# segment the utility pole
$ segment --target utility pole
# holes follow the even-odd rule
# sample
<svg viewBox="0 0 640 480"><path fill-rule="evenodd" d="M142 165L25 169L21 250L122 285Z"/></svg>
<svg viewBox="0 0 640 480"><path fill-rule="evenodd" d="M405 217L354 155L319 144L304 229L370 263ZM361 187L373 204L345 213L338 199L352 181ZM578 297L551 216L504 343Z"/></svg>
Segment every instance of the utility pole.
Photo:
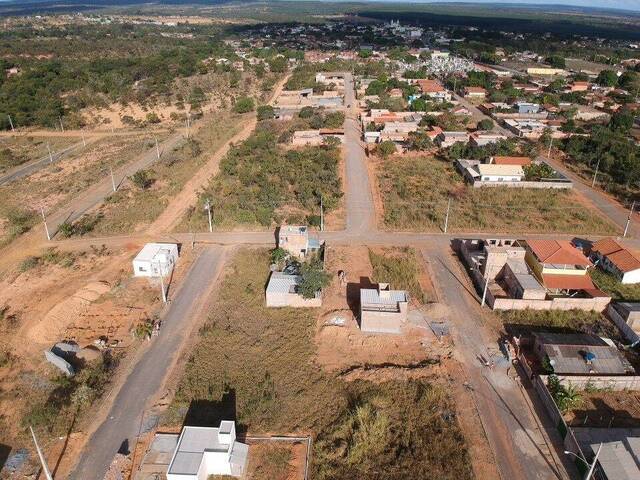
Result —
<svg viewBox="0 0 640 480"><path fill-rule="evenodd" d="M14 125L12 119L10 115L8 115L8 117L10 124L12 132L15 132Z"/></svg>
<svg viewBox="0 0 640 480"><path fill-rule="evenodd" d="M592 183L592 188L596 187L595 186L597 176L601 159L602 158L599 158L596 166Z"/></svg>
<svg viewBox="0 0 640 480"><path fill-rule="evenodd" d="M34 432L32 426L29 427L35 446L46 480L53 480L52 474L49 469L43 454L38 443Z"/></svg>
<svg viewBox="0 0 640 480"><path fill-rule="evenodd" d="M321 194L320 196L320 227L321 231L324 231L324 223L323 204L323 198Z"/></svg>
<svg viewBox="0 0 640 480"><path fill-rule="evenodd" d="M160 281L161 290L163 303L167 303L166 291L165 290L163 276L162 268L160 262L157 263L158 269Z"/></svg>
<svg viewBox="0 0 640 480"><path fill-rule="evenodd" d="M631 207L626 223L623 234L623 237L626 237L631 220L635 205L635 199L632 203Z"/></svg>
<svg viewBox="0 0 640 480"><path fill-rule="evenodd" d="M112 185L113 192L117 192L115 191L117 190L116 185L113 170L112 166L110 166L109 169L110 169L110 173Z"/></svg>
<svg viewBox="0 0 640 480"><path fill-rule="evenodd" d="M52 155L52 154L49 143L47 143L47 147L49 156L49 160L51 164L53 162Z"/></svg>
<svg viewBox="0 0 640 480"><path fill-rule="evenodd" d="M46 219L43 206L42 208L41 206L41 213L43 220L45 231L47 238L48 241L52 240L51 239L50 234L46 220Z"/></svg>
<svg viewBox="0 0 640 480"><path fill-rule="evenodd" d="M489 278L490 277L487 277L485 282L485 286L484 286L481 304L481 307L484 307L486 302L486 295L488 290Z"/></svg>
<svg viewBox="0 0 640 480"><path fill-rule="evenodd" d="M553 138L550 134L550 138L548 152L547 158L550 159L551 159L551 152L553 140Z"/></svg>
<svg viewBox="0 0 640 480"><path fill-rule="evenodd" d="M82 131L81 134L82 136L83 146L86 147L86 143L84 131Z"/></svg>
<svg viewBox="0 0 640 480"><path fill-rule="evenodd" d="M590 480L592 477L596 467L599 455L601 451L603 445L602 442L601 442L596 453L593 461L587 474L585 478L585 480Z"/></svg>
<svg viewBox="0 0 640 480"><path fill-rule="evenodd" d="M186 126L186 138L189 139L190 120L190 113L187 113Z"/></svg>
<svg viewBox="0 0 640 480"><path fill-rule="evenodd" d="M63 124L62 119L63 118L59 117L59 121L61 129L61 130L64 134L64 128Z"/></svg>
<svg viewBox="0 0 640 480"><path fill-rule="evenodd" d="M158 161L160 158L160 154L158 142L157 137L155 137L155 140L156 154Z"/></svg>
<svg viewBox="0 0 640 480"><path fill-rule="evenodd" d="M444 229L444 233L447 233L450 210L451 202L451 197L449 197L448 202L446 214L445 219Z"/></svg>
<svg viewBox="0 0 640 480"><path fill-rule="evenodd" d="M209 199L208 198L205 202L205 206L204 207L208 214L209 231L211 234L212 230L212 222L211 207L211 203Z"/></svg>

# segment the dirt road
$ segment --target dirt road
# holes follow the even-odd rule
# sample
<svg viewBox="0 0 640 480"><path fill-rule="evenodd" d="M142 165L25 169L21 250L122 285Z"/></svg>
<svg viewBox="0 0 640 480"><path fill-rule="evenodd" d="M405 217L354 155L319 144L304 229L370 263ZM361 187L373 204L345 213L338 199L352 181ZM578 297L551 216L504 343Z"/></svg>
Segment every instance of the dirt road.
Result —
<svg viewBox="0 0 640 480"><path fill-rule="evenodd" d="M163 212L148 229L148 234L153 235L172 231L184 216L188 209L196 203L198 192L207 185L210 179L218 173L220 163L230 149L232 144L236 144L244 141L251 135L257 124L257 119L255 115L251 115L248 119L244 121L239 132L226 142L223 146L213 153L208 160L185 185L179 194L174 197ZM279 95L289 77L289 74L277 83L268 103Z"/></svg>
<svg viewBox="0 0 640 480"><path fill-rule="evenodd" d="M550 479L563 480L571 478L566 474L565 467L572 471L571 462L558 457L554 444L562 451L561 440L558 433L543 414L540 418L541 426L531 411L513 372L510 377L507 373L507 364L498 350L497 337L487 326L474 291L459 266L448 244L440 243L437 247L422 250L423 259L429 263L441 296L440 300L451 309L450 319L458 354L467 374L466 381L472 390L481 421L493 451L502 479L522 479L533 480ZM491 369L481 365L478 356L495 359L495 367ZM563 466L559 463L563 461L567 463Z"/></svg>
<svg viewBox="0 0 640 480"><path fill-rule="evenodd" d="M122 448L129 450L135 446L143 413L148 403L153 400L169 372L171 366L186 340L186 332L190 331L192 326L201 320L204 314L203 308L215 287L224 263L226 250L220 247L206 247L195 261L181 287L167 308L162 320L162 326L159 336L154 338L148 350L136 365L115 398L107 418L91 436L78 464L69 478L79 480L102 480L116 452Z"/></svg>

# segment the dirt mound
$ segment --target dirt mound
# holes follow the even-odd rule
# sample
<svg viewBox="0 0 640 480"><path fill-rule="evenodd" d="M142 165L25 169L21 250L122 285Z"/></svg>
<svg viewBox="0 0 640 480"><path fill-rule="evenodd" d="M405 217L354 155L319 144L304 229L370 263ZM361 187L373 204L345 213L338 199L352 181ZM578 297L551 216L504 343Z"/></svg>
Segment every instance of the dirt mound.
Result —
<svg viewBox="0 0 640 480"><path fill-rule="evenodd" d="M104 294L110 291L111 287L107 282L94 281L77 290L73 295L58 303L37 323L27 332L28 338L37 343L48 344L60 340L63 335L66 328L77 320L86 313L92 303Z"/></svg>

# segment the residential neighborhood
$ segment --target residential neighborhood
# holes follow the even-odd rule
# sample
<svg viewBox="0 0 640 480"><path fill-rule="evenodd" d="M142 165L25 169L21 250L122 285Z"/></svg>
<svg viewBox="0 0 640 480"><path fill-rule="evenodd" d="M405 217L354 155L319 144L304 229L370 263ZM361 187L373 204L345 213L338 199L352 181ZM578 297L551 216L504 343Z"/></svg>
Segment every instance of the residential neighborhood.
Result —
<svg viewBox="0 0 640 480"><path fill-rule="evenodd" d="M567 1L524 4L421 2L72 2L0 2L3 39L0 64L0 479L168 480L240 478L250 480L409 479L636 480L640 472L640 10L624 0L595 5Z"/></svg>

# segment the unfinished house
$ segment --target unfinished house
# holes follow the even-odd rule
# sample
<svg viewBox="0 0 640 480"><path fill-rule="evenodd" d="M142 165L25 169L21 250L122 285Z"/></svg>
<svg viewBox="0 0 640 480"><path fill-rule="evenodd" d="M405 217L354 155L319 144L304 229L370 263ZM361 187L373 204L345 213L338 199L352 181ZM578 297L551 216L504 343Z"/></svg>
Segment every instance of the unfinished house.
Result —
<svg viewBox="0 0 640 480"><path fill-rule="evenodd" d="M280 227L278 235L278 247L285 250L296 257L303 259L310 254L318 252L321 248L321 244L319 240L315 238L310 238L309 234L309 230L307 226L293 225L284 225Z"/></svg>
<svg viewBox="0 0 640 480"><path fill-rule="evenodd" d="M235 422L223 420L218 428L206 427L185 426L178 440L176 448L167 471L167 480L206 480L213 475L225 475L237 477L243 476L246 468L248 453L248 445L236 441L236 435Z"/></svg>
<svg viewBox="0 0 640 480"><path fill-rule="evenodd" d="M280 307L309 308L320 307L322 303L321 291L316 292L315 298L306 299L299 292L298 288L302 278L300 275L289 274L282 272L272 272L265 293L267 307Z"/></svg>
<svg viewBox="0 0 640 480"><path fill-rule="evenodd" d="M586 272L586 258L568 242L555 244L554 241L529 241L510 239L464 239L459 241L459 251L469 270L470 274L479 293L484 296L487 304L494 309L505 310L530 308L539 310L548 309L577 309L603 311L607 306L611 298L595 288ZM556 263L551 262L565 262L569 260L576 264ZM548 244L540 244L536 242L551 242Z"/></svg>
<svg viewBox="0 0 640 480"><path fill-rule="evenodd" d="M635 370L628 360L623 356L611 340L598 337L594 335L582 333L573 334L555 333L533 333L533 351L542 363L550 365L556 375L624 375L635 374Z"/></svg>
<svg viewBox="0 0 640 480"><path fill-rule="evenodd" d="M390 333L395 334L400 333L401 327L407 317L409 297L407 291L395 290L391 290L389 284L383 283L379 283L377 289L360 289L360 325L361 331L371 333Z"/></svg>

